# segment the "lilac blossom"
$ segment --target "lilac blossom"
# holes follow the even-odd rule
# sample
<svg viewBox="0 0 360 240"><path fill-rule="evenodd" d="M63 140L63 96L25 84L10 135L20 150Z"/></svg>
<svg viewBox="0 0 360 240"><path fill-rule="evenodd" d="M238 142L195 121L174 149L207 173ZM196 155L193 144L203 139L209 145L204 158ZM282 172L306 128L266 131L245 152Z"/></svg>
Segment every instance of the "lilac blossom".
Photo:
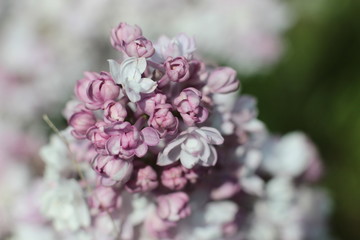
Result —
<svg viewBox="0 0 360 240"><path fill-rule="evenodd" d="M116 28L112 29L111 36L110 38L112 46L118 50L123 50L125 46L138 38L142 36L142 30L137 26L132 26L126 23L120 23Z"/></svg>
<svg viewBox="0 0 360 240"><path fill-rule="evenodd" d="M159 196L157 199L157 213L160 218L164 220L174 222L187 217L191 212L191 210L188 204L189 202L189 198L187 194L183 192L175 192L175 193L164 195Z"/></svg>
<svg viewBox="0 0 360 240"><path fill-rule="evenodd" d="M143 37L140 37L127 44L125 47L125 53L130 57L137 57L137 58L141 57L148 58L152 56L154 54L155 50L152 45L151 41L150 41Z"/></svg>
<svg viewBox="0 0 360 240"><path fill-rule="evenodd" d="M127 190L134 193L137 192L148 192L157 188L158 184L157 174L151 166L143 165L140 166L135 168L131 177L129 181L127 182L126 187Z"/></svg>
<svg viewBox="0 0 360 240"><path fill-rule="evenodd" d="M102 108L104 103L109 100L114 100L119 96L120 88L116 85L114 81L111 77L109 73L105 72L101 72L100 74L93 72L85 72L85 78L78 81L75 90L76 96L77 94L78 99L85 103L86 107L89 109L94 109L94 110Z"/></svg>
<svg viewBox="0 0 360 240"><path fill-rule="evenodd" d="M171 111L173 107L169 104L158 104L155 108L148 121L149 126L150 126L157 130L160 136L163 137L168 134L168 135L172 135L176 133L178 129L179 120L175 117Z"/></svg>
<svg viewBox="0 0 360 240"><path fill-rule="evenodd" d="M164 63L166 68L166 73L170 80L176 82L183 82L189 79L190 75L190 67L188 62L186 58L181 56L182 57L171 58L173 57L168 57Z"/></svg>
<svg viewBox="0 0 360 240"><path fill-rule="evenodd" d="M107 101L104 105L104 120L108 120L110 122L124 121L127 115L127 113L126 109L123 105L123 104L119 102L115 102L110 100L111 101Z"/></svg>
<svg viewBox="0 0 360 240"><path fill-rule="evenodd" d="M165 166L173 163L180 159L181 164L185 167L189 169L193 168L197 164L205 166L214 166L217 161L217 153L215 147L212 145L219 145L223 143L224 139L216 129L207 127L198 128L194 127L190 127L187 131L180 133L178 137L172 141L165 147L163 152L159 154L157 164L161 166Z"/></svg>
<svg viewBox="0 0 360 240"><path fill-rule="evenodd" d="M201 92L194 88L186 88L181 92L179 96L174 99L174 104L182 117L185 123L189 125L190 126L194 125L196 123L202 123L207 119L208 115L208 111L205 107L201 106L201 96L202 98Z"/></svg>
<svg viewBox="0 0 360 240"><path fill-rule="evenodd" d="M99 154L92 160L91 164L94 170L99 174L100 178L100 182L105 186L111 186L116 183L120 183L122 184L126 183L129 179L133 170L133 163L130 161L124 160L111 156L104 156Z"/></svg>
<svg viewBox="0 0 360 240"><path fill-rule="evenodd" d="M127 122L121 123L116 123L106 129L105 132L109 134L110 136L106 143L106 149L110 155L116 156L127 159L131 158L135 155L138 157L143 157L146 153L148 149L148 146L153 146L157 145L159 141L159 137L157 132L153 128L149 127L144 128L140 131L134 126Z"/></svg>
<svg viewBox="0 0 360 240"><path fill-rule="evenodd" d="M72 133L75 137L80 139L85 138L87 131L90 127L94 126L96 122L96 119L94 115L91 111L83 110L84 111L77 112L72 115L69 120L68 119L69 124L73 129Z"/></svg>
<svg viewBox="0 0 360 240"><path fill-rule="evenodd" d="M145 58L137 58L131 57L127 59L120 65L114 60L109 60L110 67L110 71L112 76L115 80L115 82L121 84L130 100L130 101L135 102L140 101L141 97L140 93L150 93L154 91L157 85L154 81L149 78L142 78L141 74L145 71L147 64Z"/></svg>
<svg viewBox="0 0 360 240"><path fill-rule="evenodd" d="M315 148L303 134L295 133L276 138L269 134L264 123L259 120L256 101L253 97L237 93L240 84L233 69L226 67L208 66L195 52L194 40L183 33L172 39L163 37L152 46L152 42L142 35L140 27L122 23L111 32L111 44L124 55L120 63L110 60L110 73L86 73L85 78L78 81L75 87L76 100L71 101L64 111L70 127L51 140L50 144L42 149L41 154L45 168L43 180L49 186L40 205L41 212L59 231L54 233L55 239L97 239L114 240L119 238L129 240L168 239L211 240L252 239L319 239L327 234L323 224L327 211L313 211L323 199L305 188L320 177L321 163ZM312 224L320 231L312 231Z"/></svg>

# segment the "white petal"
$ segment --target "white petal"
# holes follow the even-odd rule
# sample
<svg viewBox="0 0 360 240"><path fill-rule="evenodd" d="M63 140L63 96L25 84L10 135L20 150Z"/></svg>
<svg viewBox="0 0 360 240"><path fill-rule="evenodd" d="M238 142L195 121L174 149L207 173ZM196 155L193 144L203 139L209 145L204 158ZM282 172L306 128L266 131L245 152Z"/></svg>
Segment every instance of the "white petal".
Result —
<svg viewBox="0 0 360 240"><path fill-rule="evenodd" d="M202 162L203 167L204 166L214 166L217 162L217 158L218 158L216 149L212 146L210 146L210 155L207 160L208 161L204 162L206 161Z"/></svg>
<svg viewBox="0 0 360 240"><path fill-rule="evenodd" d="M168 156L162 153L160 153L158 154L157 165L162 166L170 165L171 164L175 162L176 161L171 160Z"/></svg>
<svg viewBox="0 0 360 240"><path fill-rule="evenodd" d="M253 176L242 178L240 182L245 192L259 196L263 195L264 189L264 182L262 179L255 175L251 175Z"/></svg>
<svg viewBox="0 0 360 240"><path fill-rule="evenodd" d="M201 131L206 135L209 142L211 144L219 145L223 143L224 141L224 139L218 130L214 128L210 127L202 127L198 130L201 130L196 132L200 132Z"/></svg>
<svg viewBox="0 0 360 240"><path fill-rule="evenodd" d="M142 74L145 70L147 65L146 59L144 58L137 58L137 66L138 72L139 70Z"/></svg>
<svg viewBox="0 0 360 240"><path fill-rule="evenodd" d="M207 162L210 156L211 152L209 144L208 144L204 138L201 138L200 141L202 142L203 148L203 152L201 156L200 157L203 162Z"/></svg>
<svg viewBox="0 0 360 240"><path fill-rule="evenodd" d="M157 83L152 80L153 79L146 78L142 78L140 84L141 88L141 92L145 93L149 93L153 92L156 88L157 87Z"/></svg>
<svg viewBox="0 0 360 240"><path fill-rule="evenodd" d="M140 94L137 92L130 88L126 87L125 90L126 93L131 102L138 102L141 98Z"/></svg>
<svg viewBox="0 0 360 240"><path fill-rule="evenodd" d="M164 149L163 152L165 155L169 155L171 150L174 148L179 147L180 147L181 144L186 140L187 136L186 134L184 135L180 135L175 139L173 140L169 143L168 144ZM177 159L179 158L175 159L175 160L179 160Z"/></svg>
<svg viewBox="0 0 360 240"><path fill-rule="evenodd" d="M114 60L110 60L112 59L108 60L109 63L110 73L116 83L121 84L122 84L122 79L120 73L121 65L119 64Z"/></svg>
<svg viewBox="0 0 360 240"><path fill-rule="evenodd" d="M180 155L180 159L181 163L185 168L192 169L196 164L199 160L197 157L195 157L183 150L184 151L181 151Z"/></svg>

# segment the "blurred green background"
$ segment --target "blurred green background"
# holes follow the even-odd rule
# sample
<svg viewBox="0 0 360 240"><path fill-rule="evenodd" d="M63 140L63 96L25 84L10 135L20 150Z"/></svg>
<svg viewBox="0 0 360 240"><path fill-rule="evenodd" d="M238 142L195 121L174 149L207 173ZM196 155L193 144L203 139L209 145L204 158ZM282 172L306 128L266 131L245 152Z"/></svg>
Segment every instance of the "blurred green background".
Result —
<svg viewBox="0 0 360 240"><path fill-rule="evenodd" d="M336 238L353 240L360 239L360 113L359 109L360 103L360 0L338 0L316 1L293 0L292 3L299 12L296 24L287 34L287 50L281 62L274 68L266 73L250 77L242 76L242 92L253 94L258 98L260 114L260 119L267 123L270 130L276 133L283 133L295 130L301 130L307 133L318 146L326 166L326 174L322 183L329 191L334 203L334 210L331 220L331 229Z"/></svg>

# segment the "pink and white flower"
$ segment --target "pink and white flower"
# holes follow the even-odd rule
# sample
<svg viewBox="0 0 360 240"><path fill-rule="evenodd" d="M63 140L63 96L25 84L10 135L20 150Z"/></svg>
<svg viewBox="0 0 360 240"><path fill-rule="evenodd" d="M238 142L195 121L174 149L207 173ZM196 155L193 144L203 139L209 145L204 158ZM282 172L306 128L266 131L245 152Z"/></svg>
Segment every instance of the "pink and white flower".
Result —
<svg viewBox="0 0 360 240"><path fill-rule="evenodd" d="M217 153L215 147L212 145L221 145L224 141L224 139L221 135L216 129L208 127L204 127L198 128L194 127L190 127L185 131L179 134L179 136L169 143L167 145L162 152L158 156L157 164L161 166L169 165L175 162L180 159L181 164L185 167L189 169L193 168L195 165L210 166L214 166L217 161Z"/></svg>
<svg viewBox="0 0 360 240"><path fill-rule="evenodd" d="M129 57L120 64L113 60L109 60L110 70L112 77L114 78L115 82L122 85L130 101L134 102L138 102L141 98L140 93L151 93L156 89L157 85L152 79L148 78L143 78L142 76L147 66L146 59L142 57L141 58Z"/></svg>

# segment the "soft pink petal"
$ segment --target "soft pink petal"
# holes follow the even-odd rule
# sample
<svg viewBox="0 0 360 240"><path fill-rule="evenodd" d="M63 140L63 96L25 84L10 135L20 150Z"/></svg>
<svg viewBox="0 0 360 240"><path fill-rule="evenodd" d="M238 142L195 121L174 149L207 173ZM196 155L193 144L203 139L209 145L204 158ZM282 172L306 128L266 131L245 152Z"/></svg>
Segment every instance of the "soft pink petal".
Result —
<svg viewBox="0 0 360 240"><path fill-rule="evenodd" d="M151 146L155 146L159 143L160 139L158 134L156 130L150 127L145 127L141 132L144 138L144 142L148 145Z"/></svg>

